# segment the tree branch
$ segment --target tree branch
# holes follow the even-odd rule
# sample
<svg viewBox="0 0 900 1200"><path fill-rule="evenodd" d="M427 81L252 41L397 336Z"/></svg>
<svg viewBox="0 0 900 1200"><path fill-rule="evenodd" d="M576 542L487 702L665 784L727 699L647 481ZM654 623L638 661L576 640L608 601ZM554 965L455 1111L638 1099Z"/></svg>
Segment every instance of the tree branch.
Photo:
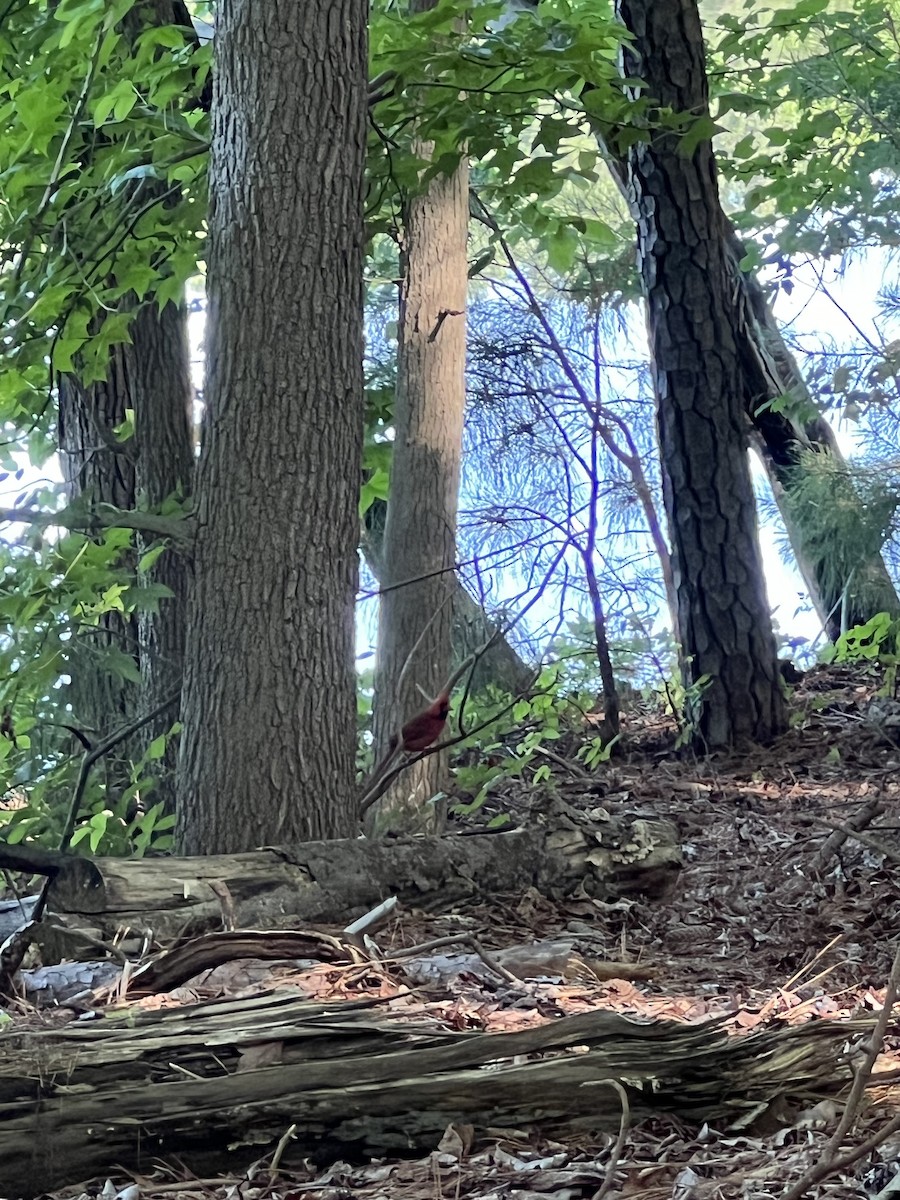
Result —
<svg viewBox="0 0 900 1200"><path fill-rule="evenodd" d="M55 526L70 530L88 533L110 528L127 528L159 537L167 537L187 549L193 540L193 527L189 517L172 517L141 511L119 509L109 504L99 504L85 512L70 508L55 512L25 508L0 508L0 523L19 523L45 528Z"/></svg>

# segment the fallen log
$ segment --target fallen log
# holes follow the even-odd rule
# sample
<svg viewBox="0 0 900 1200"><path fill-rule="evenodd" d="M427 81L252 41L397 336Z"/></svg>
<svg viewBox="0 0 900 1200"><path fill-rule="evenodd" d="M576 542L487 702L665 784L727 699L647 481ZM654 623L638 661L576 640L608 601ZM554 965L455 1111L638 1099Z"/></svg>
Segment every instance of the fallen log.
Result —
<svg viewBox="0 0 900 1200"><path fill-rule="evenodd" d="M289 992L160 1011L124 1011L61 1028L8 1033L0 1041L0 1195L26 1200L62 1184L109 1173L117 1165L144 1171L160 1156L176 1156L196 1173L242 1170L293 1127L292 1153L320 1161L433 1148L448 1124L464 1119L478 1129L538 1127L552 1137L619 1126L619 1096L602 1082L613 1078L624 1083L635 1119L666 1110L688 1121L742 1124L766 1112L783 1119L789 1109L844 1091L853 1073L847 1042L870 1035L872 1021L824 1022L733 1037L715 1020L698 1025L631 1021L610 1012L595 1011L509 1034L450 1033L434 1025L372 1018L373 1003L314 1005Z"/></svg>
<svg viewBox="0 0 900 1200"><path fill-rule="evenodd" d="M666 821L611 818L596 829L532 829L431 838L353 839L264 848L250 853L191 858L89 859L72 855L56 861L49 881L48 910L91 928L99 939L109 938L126 925L137 934L161 940L226 927L273 929L286 924L345 924L392 894L409 906L427 909L446 908L465 898L520 893L531 887L551 896L567 895L576 890L608 900L639 893L660 899L668 894L681 866L681 853L674 824ZM4 865L4 848L0 846L0 866Z"/></svg>

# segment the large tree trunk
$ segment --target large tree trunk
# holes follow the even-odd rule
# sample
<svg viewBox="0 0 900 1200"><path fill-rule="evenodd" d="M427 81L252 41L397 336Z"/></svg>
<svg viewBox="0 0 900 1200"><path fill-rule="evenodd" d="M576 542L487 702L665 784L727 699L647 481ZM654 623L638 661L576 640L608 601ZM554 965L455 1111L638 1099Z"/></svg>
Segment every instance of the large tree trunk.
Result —
<svg viewBox="0 0 900 1200"><path fill-rule="evenodd" d="M878 611L900 612L900 599L880 553L871 551L868 544L839 547L847 570L835 571L834 548L838 541L837 533L822 537L822 513L812 529L803 508L791 503L803 450L828 454L840 473L846 463L829 422L820 414L799 418L793 413L815 410L815 403L795 359L788 348L757 276L740 268L746 249L723 212L721 219L730 284L728 289L730 321L743 372L744 403L752 443L764 468L789 539L799 571L807 587L811 602L832 641L842 633L842 616L846 626L863 623ZM627 163L610 148L610 169L630 204L631 200L626 183ZM843 481L841 503L859 511L865 504L854 486L848 469ZM770 403L790 395L793 404L787 409Z"/></svg>
<svg viewBox="0 0 900 1200"><path fill-rule="evenodd" d="M639 261L647 308L663 473L663 492L670 528L686 687L709 681L694 724L700 742L709 748L770 739L784 727L785 714L757 537L755 502L750 476L740 360L730 325L722 220L711 140L702 138L690 156L684 150L683 136L653 128L653 139L628 151L625 182L638 222ZM701 28L695 0L618 0L617 12L633 38L623 50L625 75L645 81L647 94L664 108L701 119L709 113Z"/></svg>
<svg viewBox="0 0 900 1200"><path fill-rule="evenodd" d="M182 305L170 302L161 310L153 299L140 306L131 329L132 344L124 348L132 406L135 412L135 483L139 503L156 509L171 498L185 502L191 495L194 469L193 422L192 410L194 401L186 313ZM170 547L141 575L144 586L161 585L173 594L160 599L157 611L143 610L137 616L141 678L141 703L144 711L157 709L168 696L179 691L182 682L190 566L186 558ZM125 16L125 26L133 42L147 29L170 25L180 26L187 40L194 37L192 22L183 0L142 0ZM152 801L162 800L168 812L175 812L177 743L170 740L164 757L153 762L150 768L157 781ZM142 749L170 729L179 712L176 704L143 728L138 738ZM168 185L144 180L141 194L147 200L155 191L164 207ZM139 550L148 550L147 539L138 537ZM196 100L207 108L204 98Z"/></svg>
<svg viewBox="0 0 900 1200"><path fill-rule="evenodd" d="M121 310L134 312L129 342L111 348L106 381L83 388L71 377L61 380L59 392L59 441L68 496L131 510L138 504L156 507L173 494L187 498L194 464L190 412L193 397L185 313L171 302L160 312L154 299L141 303L130 293L120 301ZM78 642L71 686L76 717L104 733L133 719L138 709L154 709L180 685L184 644L187 565L172 552L165 552L140 582L166 586L174 595L160 601L158 611L142 610L130 618L114 612L103 616L99 630L89 632ZM173 23L190 26L190 19L181 0L142 0L125 16L125 28L134 43L145 29ZM141 672L140 687L104 668L100 639L124 652ZM174 746L154 768L160 775L156 797L174 809ZM172 710L147 727L123 750L136 758L152 739L171 726ZM155 197L164 205L168 186L145 178L129 186L145 205ZM135 438L119 445L114 430L126 420L128 409L135 413ZM117 784L127 784L131 770L126 760L117 772ZM131 556L131 565L137 567L137 554ZM139 538L138 551L148 548Z"/></svg>
<svg viewBox="0 0 900 1200"><path fill-rule="evenodd" d="M184 851L198 853L233 851L267 842L339 836L354 831L356 720L354 625L363 396L362 333L363 174L366 136L366 5L364 0L310 0L298 5L230 0L219 9L211 172L208 405L197 485L197 532L182 708L184 728L179 766L179 842Z"/></svg>
<svg viewBox="0 0 900 1200"><path fill-rule="evenodd" d="M189 413L193 394L190 378L190 360L184 310L170 303L160 312L154 300L139 307L130 330L131 342L112 348L106 381L83 388L70 376L61 381L59 403L59 441L68 498L132 509L138 502L155 508L172 494L189 496L194 454ZM180 686L183 660L188 563L170 549L145 573L142 583L165 585L174 595L160 600L158 611L144 610L129 618L114 612L104 615L97 629L85 630L74 646L71 690L76 720L103 734L133 719L138 709L152 710ZM161 772L156 796L174 809L174 748L153 767ZM141 671L141 687L110 670L103 658L111 646L125 655ZM125 749L134 755L173 723L171 708ZM119 445L113 430L125 421L128 409L135 412L135 440ZM124 763L115 773L117 785L127 784L131 769ZM134 296L124 299L123 307L135 306Z"/></svg>
<svg viewBox="0 0 900 1200"><path fill-rule="evenodd" d="M435 697L450 675L456 552L456 525L465 402L465 310L467 294L468 164L463 158L451 176L437 176L406 205L402 251L398 372L394 417L395 431L391 485L383 544L383 584L388 588L381 601L374 711L376 754L382 755L396 730L429 703L422 693ZM428 810L425 802L441 789L447 768L445 754L427 756L401 775L381 803L382 812L393 828L435 829L442 816L436 807ZM413 12L434 8L434 0L413 0ZM432 147L417 142L413 152L427 159Z"/></svg>

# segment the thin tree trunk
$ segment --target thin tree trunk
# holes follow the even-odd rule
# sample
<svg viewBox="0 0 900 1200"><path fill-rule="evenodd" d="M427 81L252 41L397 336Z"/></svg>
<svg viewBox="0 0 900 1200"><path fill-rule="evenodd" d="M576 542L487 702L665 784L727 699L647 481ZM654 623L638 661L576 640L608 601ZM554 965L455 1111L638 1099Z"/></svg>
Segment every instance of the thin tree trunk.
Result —
<svg viewBox="0 0 900 1200"><path fill-rule="evenodd" d="M710 138L701 138L691 155L684 151L683 136L654 130L653 140L635 145L628 151L625 182L638 222L639 262L647 307L662 465L664 499L669 522L686 687L691 700L702 683L706 689L694 727L699 741L709 749L769 739L783 729L785 715L757 536L755 503L748 460L741 365L731 328L721 212ZM648 95L667 110L701 119L709 113L701 28L695 0L618 0L617 12L632 37L623 51L625 76L644 81Z"/></svg>
<svg viewBox="0 0 900 1200"><path fill-rule="evenodd" d="M185 501L191 496L194 464L191 410L194 396L190 375L190 356L184 308L169 302L160 312L154 302L140 309L132 329L132 345L125 350L130 362L137 452L136 479L139 497L153 509L170 499ZM174 549L168 547L143 574L142 583L166 587L172 595L160 598L158 611L144 610L138 616L142 689L141 701L144 712L159 707L167 696L180 690L183 672L190 563ZM153 763L150 770L158 778L153 800L163 802L167 812L175 810L177 743L171 739L164 756ZM168 731L179 713L177 705L141 731L144 746Z"/></svg>
<svg viewBox="0 0 900 1200"><path fill-rule="evenodd" d="M374 708L376 753L380 758L396 730L429 703L422 692L433 698L450 676L456 553L456 526L465 403L465 311L467 295L468 164L463 158L451 176L437 176L406 204L402 252L398 372L394 419L395 431L391 485L383 543L383 584L391 589L382 595ZM381 802L382 820L389 820L392 828L436 829L443 817L436 806L428 810L425 803L441 789L448 768L445 755L430 755L400 776ZM413 0L413 12L434 8L434 0ZM432 148L419 142L413 151L424 159ZM412 578L417 581L401 587L390 586Z"/></svg>
<svg viewBox="0 0 900 1200"><path fill-rule="evenodd" d="M61 377L58 392L58 443L67 502L90 504L107 503L127 510L135 506L135 470L132 445L119 443L114 430L126 420L126 410L131 407L125 347L116 345L110 352L107 379L84 387L73 374ZM136 619L113 611L103 614L96 626L83 626L70 643L68 668L71 680L68 690L75 723L89 731L91 736L104 735L133 719L139 700L138 683L110 667L110 654L119 660L122 670L138 671L138 632ZM103 768L108 784L117 789L128 785L130 774L125 747L115 759L105 759Z"/></svg>
<svg viewBox="0 0 900 1200"><path fill-rule="evenodd" d="M600 502L600 486L598 452L598 440L601 436L599 415L594 421L592 430L590 464L590 495L585 546L583 557L586 581L590 600L594 630L594 640L601 682L604 716L601 731L602 739L607 742L616 736L620 729L620 710L618 692L610 652L605 611L599 582L595 568L598 536L598 509Z"/></svg>
<svg viewBox="0 0 900 1200"><path fill-rule="evenodd" d="M182 707L184 729L179 764L178 842L187 853L232 852L265 843L348 835L355 830L356 681L354 667L354 623L362 430L362 353L363 175L366 139L366 3L362 0L305 0L304 4L227 0L219 8L210 182L208 403L196 494L197 531Z"/></svg>

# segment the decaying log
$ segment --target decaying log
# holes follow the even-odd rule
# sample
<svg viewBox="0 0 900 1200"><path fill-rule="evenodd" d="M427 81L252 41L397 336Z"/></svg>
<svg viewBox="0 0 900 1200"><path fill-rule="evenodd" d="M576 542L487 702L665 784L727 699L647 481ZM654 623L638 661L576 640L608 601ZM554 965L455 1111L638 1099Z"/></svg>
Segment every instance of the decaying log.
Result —
<svg viewBox="0 0 900 1200"><path fill-rule="evenodd" d="M70 856L49 881L48 909L92 927L103 938L126 926L159 939L230 926L274 929L289 922L344 924L393 893L408 905L424 908L448 907L466 897L521 893L530 886L557 897L581 888L589 895L611 899L639 893L659 898L667 894L682 865L675 826L667 821L610 819L597 829L521 829L505 833L380 840L356 839L267 848L249 853L204 858L90 859Z"/></svg>
<svg viewBox="0 0 900 1200"><path fill-rule="evenodd" d="M872 1021L829 1021L731 1038L716 1020L693 1026L672 1022L637 1023L601 1010L506 1034L453 1033L427 1024L373 1019L372 1003L311 1004L290 992L160 1011L128 1011L55 1029L9 1033L0 1040L0 1194L11 1200L112 1171L115 1164L146 1171L155 1158L176 1155L194 1171L239 1170L265 1153L293 1125L292 1152L322 1160L433 1148L449 1122L465 1120L479 1129L539 1127L552 1136L619 1125L619 1097L602 1081L612 1078L624 1082L635 1118L666 1110L689 1120L731 1124L842 1092L852 1074L846 1042L871 1034Z"/></svg>

